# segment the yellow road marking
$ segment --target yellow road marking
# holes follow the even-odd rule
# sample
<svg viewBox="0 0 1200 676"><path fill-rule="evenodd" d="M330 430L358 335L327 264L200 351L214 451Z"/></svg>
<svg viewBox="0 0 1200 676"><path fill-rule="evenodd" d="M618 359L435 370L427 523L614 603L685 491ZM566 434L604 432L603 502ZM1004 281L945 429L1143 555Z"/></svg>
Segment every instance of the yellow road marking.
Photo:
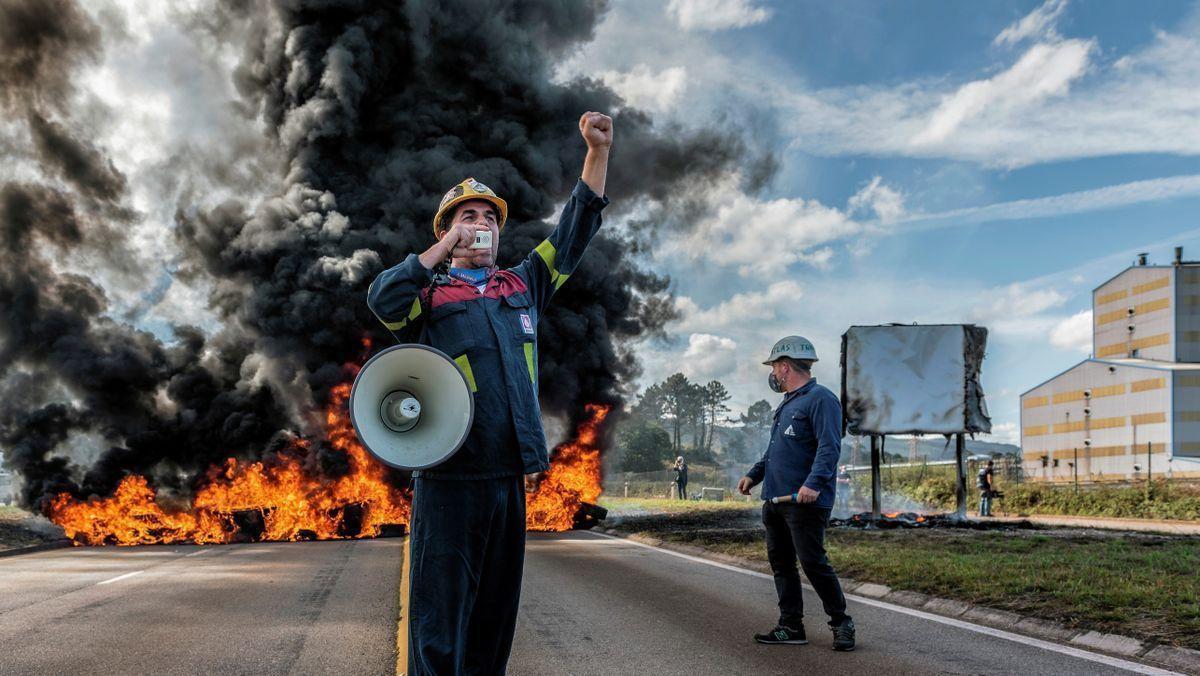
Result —
<svg viewBox="0 0 1200 676"><path fill-rule="evenodd" d="M401 578L399 588L399 610L397 636L396 642L397 650L396 672L397 676L406 676L408 663L409 616L409 585L411 562L411 538L406 536L403 548L401 568Z"/></svg>

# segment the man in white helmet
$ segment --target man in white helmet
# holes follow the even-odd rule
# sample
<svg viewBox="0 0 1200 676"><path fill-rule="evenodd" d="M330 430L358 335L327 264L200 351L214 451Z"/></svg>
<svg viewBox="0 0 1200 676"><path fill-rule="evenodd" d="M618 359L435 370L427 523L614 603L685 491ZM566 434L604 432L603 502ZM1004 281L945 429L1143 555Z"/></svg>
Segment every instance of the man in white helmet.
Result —
<svg viewBox="0 0 1200 676"><path fill-rule="evenodd" d="M842 412L838 396L811 377L812 365L818 358L811 342L800 336L787 336L775 344L765 364L770 366L769 387L785 396L775 413L769 444L763 456L739 482L738 491L747 496L755 485L762 483L763 514L768 556L777 590L780 615L775 629L755 636L756 642L770 644L807 644L803 621L802 591L797 565L797 559L822 602L833 634L833 650L846 651L855 649L854 621L846 614L846 602L839 580L826 555L823 539L836 494L835 472L841 450Z"/></svg>

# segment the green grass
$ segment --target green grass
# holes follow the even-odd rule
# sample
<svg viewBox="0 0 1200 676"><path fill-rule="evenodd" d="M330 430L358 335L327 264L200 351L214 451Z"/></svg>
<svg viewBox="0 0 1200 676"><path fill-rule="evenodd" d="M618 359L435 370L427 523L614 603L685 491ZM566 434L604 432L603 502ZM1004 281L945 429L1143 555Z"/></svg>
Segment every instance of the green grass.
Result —
<svg viewBox="0 0 1200 676"><path fill-rule="evenodd" d="M599 500L600 505L608 509L614 517L629 514L677 514L697 512L726 511L736 512L751 510L757 511L762 505L758 500L748 502L739 497L735 500L728 500L720 502L666 499L660 498L622 498L605 496Z"/></svg>
<svg viewBox="0 0 1200 676"><path fill-rule="evenodd" d="M1016 483L998 477L996 485L1005 495L994 503L994 512L1013 515L1062 515L1173 520L1200 520L1200 485L1156 480L1148 494L1144 483L1132 485L1082 486L1078 492L1070 485L1050 485L1028 482ZM881 479L884 490L899 493L931 508L949 511L955 509L955 485L952 466L940 466L891 468L884 466ZM968 474L968 509L973 511L978 509L979 491L974 486L974 474ZM859 474L855 479L859 491L869 494L869 475Z"/></svg>
<svg viewBox="0 0 1200 676"><path fill-rule="evenodd" d="M1056 621L1074 627L1130 635L1163 643L1200 648L1200 539L1112 535L1075 535L1062 531L1020 531L986 532L944 529L868 531L834 528L828 532L827 547L832 563L843 577L975 603ZM742 516L727 510L693 511L685 513L626 518L618 527L623 531L640 533L669 541L692 545L758 562L767 561L762 531L754 525L752 514Z"/></svg>

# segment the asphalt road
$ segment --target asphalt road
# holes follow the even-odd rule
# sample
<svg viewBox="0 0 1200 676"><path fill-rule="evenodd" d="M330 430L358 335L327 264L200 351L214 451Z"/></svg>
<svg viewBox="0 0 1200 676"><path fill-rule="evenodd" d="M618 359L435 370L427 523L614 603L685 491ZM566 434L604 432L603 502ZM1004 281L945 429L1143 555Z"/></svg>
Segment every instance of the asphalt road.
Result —
<svg viewBox="0 0 1200 676"><path fill-rule="evenodd" d="M72 548L0 559L0 674L394 674L402 539L369 541L256 544L204 547ZM809 646L760 646L749 637L774 622L774 589L771 580L591 533L530 534L520 617L509 673L520 676L614 674L778 674L804 672L831 674L1128 674L1119 661L1099 662L942 623L864 601L850 602L859 629L859 649L853 653L833 653L823 619L809 613ZM819 611L818 601L809 591L805 607Z"/></svg>
<svg viewBox="0 0 1200 676"><path fill-rule="evenodd" d="M694 561L636 544L589 533L529 536L520 618L509 673L525 676L613 674L695 675L700 674L1012 674L1130 674L1126 669L1036 647L1029 641L1016 642L853 600L848 608L857 625L858 649L851 653L834 653L818 598L808 589L804 595L809 646L766 646L753 643L752 634L772 628L776 615L775 587L770 579Z"/></svg>
<svg viewBox="0 0 1200 676"><path fill-rule="evenodd" d="M388 540L254 544L204 547L70 548L0 559L0 674L394 674L401 539Z"/></svg>

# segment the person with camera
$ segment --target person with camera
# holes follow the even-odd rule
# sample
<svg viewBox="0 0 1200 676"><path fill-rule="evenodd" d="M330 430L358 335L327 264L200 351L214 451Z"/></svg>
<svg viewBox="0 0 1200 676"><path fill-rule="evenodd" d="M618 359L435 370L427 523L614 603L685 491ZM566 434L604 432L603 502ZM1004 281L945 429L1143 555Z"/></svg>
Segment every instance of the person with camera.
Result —
<svg viewBox="0 0 1200 676"><path fill-rule="evenodd" d="M818 360L813 344L801 336L788 336L775 343L765 364L772 368L767 382L772 390L785 395L775 413L769 443L762 457L738 483L739 493L749 495L752 488L761 482L763 505L762 518L766 533L767 552L778 596L779 618L775 629L753 637L757 642L767 644L807 644L803 620L803 600L797 560L822 602L833 634L833 650L849 651L855 648L855 630L838 577L829 562L824 548L825 530L836 498L835 469L841 452L842 412L838 396L812 378L812 364Z"/></svg>
<svg viewBox="0 0 1200 676"><path fill-rule="evenodd" d="M683 456L678 456L672 469L675 475L674 480L677 490L677 497L681 500L687 500L688 468Z"/></svg>
<svg viewBox="0 0 1200 676"><path fill-rule="evenodd" d="M410 607L402 610L408 623L408 674L502 674L506 669L516 626L525 550L525 494L550 466L538 399L537 326L553 295L573 273L601 223L613 122L607 115L588 111L579 119L579 131L587 146L582 172L553 232L516 267L499 271L494 263L508 212L507 203L481 182L469 177L445 194L433 219L435 244L378 275L368 290L368 306L395 336L416 340L413 324L421 320L428 344L444 352L459 365L475 400L474 419L465 442L451 458L436 467L414 472L410 545Z"/></svg>

